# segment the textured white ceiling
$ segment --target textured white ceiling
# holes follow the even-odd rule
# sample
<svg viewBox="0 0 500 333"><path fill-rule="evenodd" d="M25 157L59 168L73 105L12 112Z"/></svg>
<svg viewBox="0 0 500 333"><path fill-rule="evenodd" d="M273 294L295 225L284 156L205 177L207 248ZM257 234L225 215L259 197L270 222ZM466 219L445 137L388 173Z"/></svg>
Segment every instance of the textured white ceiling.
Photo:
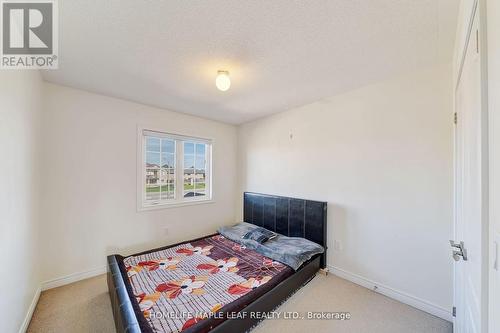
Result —
<svg viewBox="0 0 500 333"><path fill-rule="evenodd" d="M43 73L44 80L163 108L236 124L325 98L403 72L450 61L452 53L458 0L315 0L303 1L281 0L219 0L201 1L169 0L65 0L59 2L60 28L60 69ZM213 83L218 69L230 70L232 82L231 89L226 92L219 92Z"/></svg>

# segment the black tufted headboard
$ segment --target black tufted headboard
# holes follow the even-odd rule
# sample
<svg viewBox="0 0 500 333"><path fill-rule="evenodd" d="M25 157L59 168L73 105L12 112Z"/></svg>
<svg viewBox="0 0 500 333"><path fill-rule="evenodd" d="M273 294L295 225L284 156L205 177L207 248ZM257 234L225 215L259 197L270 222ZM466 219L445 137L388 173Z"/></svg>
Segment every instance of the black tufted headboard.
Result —
<svg viewBox="0 0 500 333"><path fill-rule="evenodd" d="M327 230L327 202L323 202L270 195L248 192L244 192L244 213L243 217L245 222L254 224L287 236L294 237L302 237L321 245L325 248L325 252L321 258L321 268L326 268Z"/></svg>

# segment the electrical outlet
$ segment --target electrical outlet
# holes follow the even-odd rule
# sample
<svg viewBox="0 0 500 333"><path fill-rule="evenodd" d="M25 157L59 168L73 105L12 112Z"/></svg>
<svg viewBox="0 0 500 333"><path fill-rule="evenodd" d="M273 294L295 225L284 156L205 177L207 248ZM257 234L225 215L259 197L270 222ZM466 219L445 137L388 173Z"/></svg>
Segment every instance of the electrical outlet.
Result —
<svg viewBox="0 0 500 333"><path fill-rule="evenodd" d="M163 227L163 233L165 236L169 235L169 228L167 227Z"/></svg>
<svg viewBox="0 0 500 333"><path fill-rule="evenodd" d="M342 251L343 249L342 241L340 240L334 240L334 249L337 251Z"/></svg>

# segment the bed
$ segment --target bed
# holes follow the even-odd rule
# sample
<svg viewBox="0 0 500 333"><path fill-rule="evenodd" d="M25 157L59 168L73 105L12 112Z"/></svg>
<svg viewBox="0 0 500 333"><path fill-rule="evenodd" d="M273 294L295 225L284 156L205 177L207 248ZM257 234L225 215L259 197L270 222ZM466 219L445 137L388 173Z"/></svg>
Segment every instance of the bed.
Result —
<svg viewBox="0 0 500 333"><path fill-rule="evenodd" d="M271 230L286 236L303 238L323 246L325 251L312 257L295 270L280 262L271 259L220 234L214 234L188 241L142 252L125 257L117 254L108 256L108 269L107 280L115 324L117 332L175 332L180 331L190 333L209 332L246 332L265 318L264 314L272 311L315 276L319 269L325 268L326 262L327 227L326 218L327 203L316 201L245 192L243 206L244 222ZM189 294L197 297L184 297ZM189 312L188 316L179 316Z"/></svg>

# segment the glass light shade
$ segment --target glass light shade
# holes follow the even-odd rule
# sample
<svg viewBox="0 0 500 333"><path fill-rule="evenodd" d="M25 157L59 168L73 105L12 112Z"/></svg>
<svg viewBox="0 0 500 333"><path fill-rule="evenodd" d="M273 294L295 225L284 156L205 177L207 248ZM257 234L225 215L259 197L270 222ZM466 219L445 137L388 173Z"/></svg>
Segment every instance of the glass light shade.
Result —
<svg viewBox="0 0 500 333"><path fill-rule="evenodd" d="M218 71L218 75L217 75L215 83L217 88L222 91L226 91L230 88L231 82L229 76L229 72L225 71Z"/></svg>

